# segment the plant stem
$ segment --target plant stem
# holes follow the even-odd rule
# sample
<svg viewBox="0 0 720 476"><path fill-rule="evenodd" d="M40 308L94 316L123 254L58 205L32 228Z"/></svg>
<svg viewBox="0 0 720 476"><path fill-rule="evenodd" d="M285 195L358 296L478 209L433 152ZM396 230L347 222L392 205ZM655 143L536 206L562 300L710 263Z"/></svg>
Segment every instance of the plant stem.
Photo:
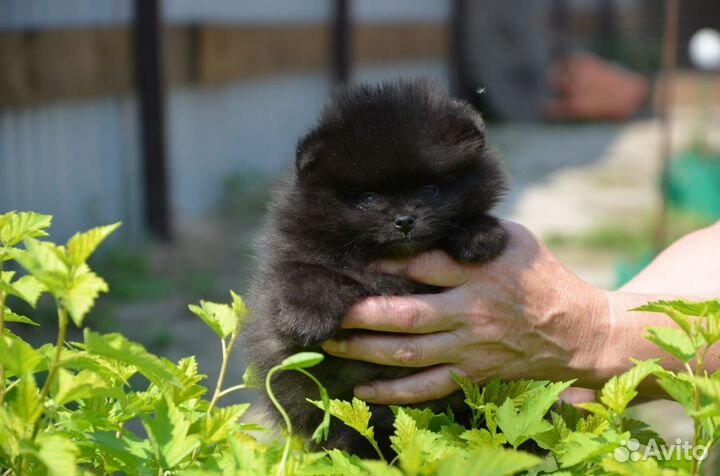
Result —
<svg viewBox="0 0 720 476"><path fill-rule="evenodd" d="M50 365L47 377L40 393L40 400L43 404L49 393L50 388L55 378L60 361L62 351L67 332L68 322L68 317L67 310L59 303L57 303L58 315L58 335L56 345L55 353ZM33 437L38 433L40 418L37 419L33 432Z"/></svg>
<svg viewBox="0 0 720 476"><path fill-rule="evenodd" d="M245 384L240 384L228 388L220 392L218 399L223 397L235 391L236 391L247 388Z"/></svg>
<svg viewBox="0 0 720 476"><path fill-rule="evenodd" d="M0 339L4 339L5 321L5 300L6 296L5 292L0 290ZM5 391L5 370L4 365L0 362L0 407L4 405ZM0 265L0 273L2 273L2 268Z"/></svg>
<svg viewBox="0 0 720 476"><path fill-rule="evenodd" d="M696 357L696 368L695 375L702 376L704 372L704 364L705 358L710 347L708 344ZM693 417L694 426L693 447L696 447L700 442L702 426L699 417ZM694 395L694 407L696 414L700 411L701 401L700 391L697 385L693 383ZM698 474L699 466L699 462L696 458L692 458L690 474L694 476Z"/></svg>
<svg viewBox="0 0 720 476"><path fill-rule="evenodd" d="M222 351L222 362L219 375L216 384L213 396L207 411L208 416L214 407L222 394L222 387L226 374L229 361L229 356L239 334L236 330L231 336L227 345L224 339L221 339Z"/></svg>
<svg viewBox="0 0 720 476"><path fill-rule="evenodd" d="M282 405L278 401L272 391L271 384L272 376L278 371L282 370L282 366L275 366L268 373L265 382L266 393L283 418L286 426L287 434L282 456L280 464L278 468L277 475L285 475L285 469L289 455L291 445L292 433L292 424L288 414Z"/></svg>

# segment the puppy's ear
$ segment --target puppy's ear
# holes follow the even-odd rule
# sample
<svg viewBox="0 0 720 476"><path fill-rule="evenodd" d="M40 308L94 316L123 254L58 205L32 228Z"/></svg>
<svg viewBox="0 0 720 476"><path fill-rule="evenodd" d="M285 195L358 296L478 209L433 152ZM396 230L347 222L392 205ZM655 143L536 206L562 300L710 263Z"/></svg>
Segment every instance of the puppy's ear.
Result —
<svg viewBox="0 0 720 476"><path fill-rule="evenodd" d="M311 132L302 138L298 143L296 150L296 172L299 177L307 176L317 164L320 158L320 153L324 146L324 142L317 133Z"/></svg>
<svg viewBox="0 0 720 476"><path fill-rule="evenodd" d="M485 124L479 114L472 114L472 115L461 117L451 126L450 135L452 141L458 144L475 147L483 147L485 144Z"/></svg>

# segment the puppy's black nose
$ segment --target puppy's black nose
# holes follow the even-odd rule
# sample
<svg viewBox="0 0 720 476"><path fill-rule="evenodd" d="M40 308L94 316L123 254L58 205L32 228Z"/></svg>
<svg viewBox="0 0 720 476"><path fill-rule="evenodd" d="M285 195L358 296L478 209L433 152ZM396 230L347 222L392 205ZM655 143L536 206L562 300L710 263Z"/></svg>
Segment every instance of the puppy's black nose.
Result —
<svg viewBox="0 0 720 476"><path fill-rule="evenodd" d="M416 220L415 216L407 215L397 215L394 220L394 226L404 234L408 234L414 227Z"/></svg>

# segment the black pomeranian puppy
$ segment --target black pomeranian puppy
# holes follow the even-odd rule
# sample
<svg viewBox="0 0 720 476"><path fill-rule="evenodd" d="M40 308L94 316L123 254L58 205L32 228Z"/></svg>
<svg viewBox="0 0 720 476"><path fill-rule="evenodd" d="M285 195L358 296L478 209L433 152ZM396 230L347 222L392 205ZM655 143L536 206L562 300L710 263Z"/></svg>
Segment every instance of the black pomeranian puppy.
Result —
<svg viewBox="0 0 720 476"><path fill-rule="evenodd" d="M342 338L341 321L350 307L363 298L375 295L396 295L438 291L400 277L379 273L369 266L375 259L411 256L437 247L461 262L486 262L501 253L507 236L496 218L488 214L505 191L505 174L486 146L483 120L469 104L449 97L441 88L425 80L402 80L374 86L352 86L337 90L316 126L298 142L295 172L276 192L260 243L260 268L250 292L250 317L243 334L246 360L255 363L263 379L270 368L291 354L305 350L321 351L319 345L329 338ZM331 397L350 400L356 383L409 375L414 369L378 365L328 356L312 372L327 388ZM319 399L314 384L296 371L279 373L272 386L300 434L309 436L322 419L322 412L305 401L306 397ZM374 451L361 435L335 421L325 446L344 449L366 457L374 457ZM388 453L393 417L389 407L371 404L376 437L384 453ZM468 412L461 395L456 395L423 405L442 412L449 405L459 419Z"/></svg>

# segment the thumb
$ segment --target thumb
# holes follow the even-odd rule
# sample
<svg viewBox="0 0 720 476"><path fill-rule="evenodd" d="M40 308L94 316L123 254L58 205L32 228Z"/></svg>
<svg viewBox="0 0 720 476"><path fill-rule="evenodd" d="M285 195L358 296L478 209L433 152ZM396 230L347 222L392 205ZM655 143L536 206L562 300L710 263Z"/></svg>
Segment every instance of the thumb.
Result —
<svg viewBox="0 0 720 476"><path fill-rule="evenodd" d="M399 275L421 283L443 287L457 287L468 281L471 273L470 269L456 262L444 252L435 250L424 253L406 260L382 260L375 265L378 270L385 273Z"/></svg>

